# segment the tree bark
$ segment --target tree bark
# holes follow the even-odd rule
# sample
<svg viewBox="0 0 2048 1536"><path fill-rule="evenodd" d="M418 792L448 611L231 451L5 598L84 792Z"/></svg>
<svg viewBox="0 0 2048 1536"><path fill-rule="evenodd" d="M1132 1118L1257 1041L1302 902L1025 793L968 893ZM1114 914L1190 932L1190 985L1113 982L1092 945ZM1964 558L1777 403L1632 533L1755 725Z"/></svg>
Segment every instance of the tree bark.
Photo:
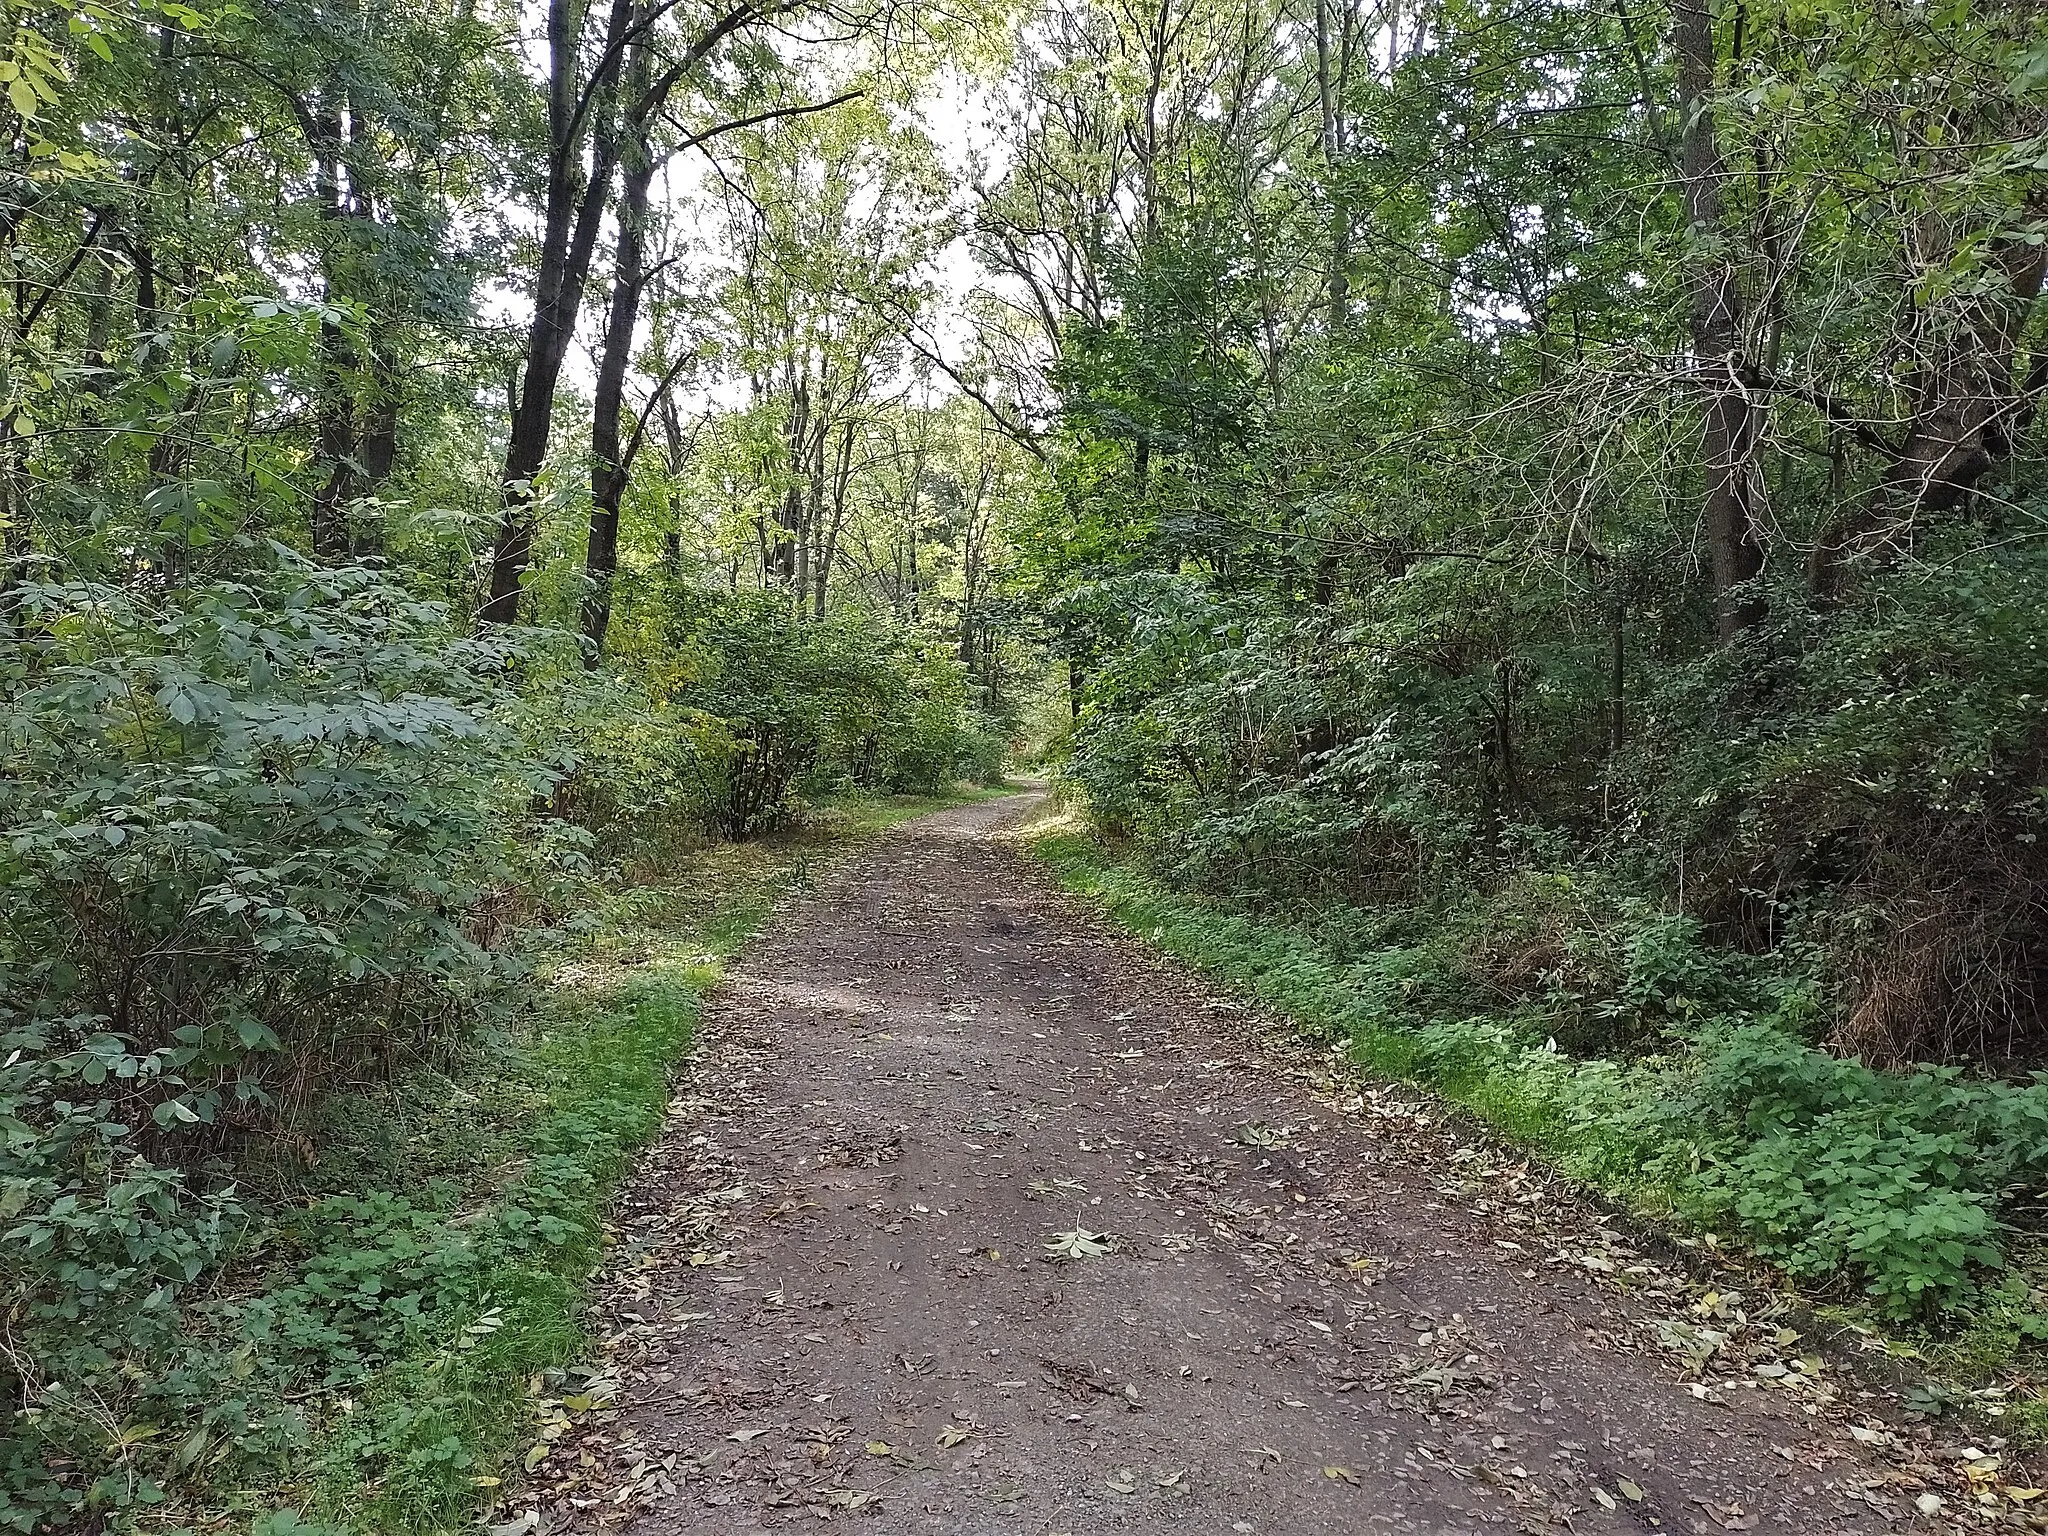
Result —
<svg viewBox="0 0 2048 1536"><path fill-rule="evenodd" d="M586 550L587 589L583 604L583 631L589 642L585 663L594 669L601 659L612 611L612 590L617 571L620 509L631 469L622 442L625 379L629 369L645 276L645 244L651 183L657 166L645 131L636 134L626 148L619 209L613 281L595 388L591 448L591 509ZM635 45L628 68L629 90L644 95L651 60L646 44Z"/></svg>
<svg viewBox="0 0 2048 1536"><path fill-rule="evenodd" d="M794 591L794 601L801 604L804 593L798 582L799 552L804 516L805 479L808 462L811 394L807 377L799 376L792 381L789 413L785 423L785 442L791 479L778 505L773 543L764 551L764 585L775 584Z"/></svg>
<svg viewBox="0 0 2048 1536"><path fill-rule="evenodd" d="M1920 317L1923 331L1936 329L1912 385L1913 409L1906 436L1871 496L1825 531L1808 562L1809 586L1817 597L1838 598L1846 586L1847 562L1857 551L1888 541L1921 514L1950 511L1964 504L1982 478L2003 460L2031 421L2034 407L2048 379L2048 358L2037 359L2029 379L2014 379L2015 356L2031 305L2041 295L2048 272L2048 247L2008 238L1999 242L1990 266L2003 280L2002 287L1966 298L1952 317ZM2019 223L2048 219L2048 186L2037 187L2019 211Z"/></svg>
<svg viewBox="0 0 2048 1536"><path fill-rule="evenodd" d="M1703 516L1716 602L1716 633L1724 645L1762 619L1762 603L1735 590L1761 573L1765 555L1757 532L1755 452L1761 412L1749 393L1741 333L1745 301L1732 263L1720 248L1722 168L1710 95L1716 79L1716 52L1709 0L1674 0L1674 43L1678 61L1682 128L1680 172L1689 239L1707 248L1694 253L1689 322L1696 375L1706 395L1700 452L1705 481Z"/></svg>
<svg viewBox="0 0 2048 1536"><path fill-rule="evenodd" d="M1330 256L1327 278L1328 326L1333 337L1348 326L1352 227L1344 190L1338 181L1348 148L1349 132L1345 113L1353 34L1350 0L1316 0L1316 65L1323 162L1330 203ZM1398 40L1392 46L1390 66L1398 64ZM1339 35L1333 36L1333 18Z"/></svg>
<svg viewBox="0 0 2048 1536"><path fill-rule="evenodd" d="M849 417L841 422L839 439L834 455L829 502L831 514L822 527L818 555L814 570L814 618L823 619L827 611L829 583L844 525L853 466L853 454L857 433L857 421Z"/></svg>
<svg viewBox="0 0 2048 1536"><path fill-rule="evenodd" d="M358 438L358 454L365 494L373 494L389 478L395 464L398 422L404 389L388 324L372 335L370 365L370 392Z"/></svg>
<svg viewBox="0 0 2048 1536"><path fill-rule="evenodd" d="M354 493L356 434L352 379L358 361L344 325L324 315L319 326L319 379L315 407L317 450L323 474L311 508L310 541L315 558L330 561L343 559L350 549L347 506ZM331 309L343 300L347 209L342 188L343 142L339 107L323 100L313 112L309 136L315 171L315 189L321 232L320 258L323 299Z"/></svg>
<svg viewBox="0 0 2048 1536"><path fill-rule="evenodd" d="M560 374L573 338L622 144L647 131L674 89L719 43L750 24L791 7L741 0L711 23L674 61L622 104L618 80L628 53L645 38L666 4L611 0L602 47L586 83L579 68L585 8L578 0L549 0L547 13L549 150L539 258L524 370L501 477L501 511L480 623L515 622L520 588L531 559L536 511L533 485L545 462Z"/></svg>
<svg viewBox="0 0 2048 1536"><path fill-rule="evenodd" d="M544 464L560 375L574 332L614 163L615 92L609 78L593 78L586 94L579 90L578 66L584 9L576 0L548 0L547 21L550 66L548 86L549 151L539 256L523 373L501 477L501 515L492 557L487 599L478 613L480 622L509 623L516 621L520 586L531 559L535 517L533 483ZM630 0L612 0L606 42L624 33L635 10ZM593 161L586 171L582 151L587 134Z"/></svg>
<svg viewBox="0 0 2048 1536"><path fill-rule="evenodd" d="M354 407L354 463L357 493L362 496L374 496L389 478L395 465L399 421L405 393L399 362L397 317L406 307L396 294L377 292L367 330L360 396ZM369 241L391 213L379 205L374 182L359 179L367 174L362 168L379 162L369 115L352 96L348 139L352 180L350 208L359 237ZM350 525L350 549L358 555L382 546L382 525Z"/></svg>

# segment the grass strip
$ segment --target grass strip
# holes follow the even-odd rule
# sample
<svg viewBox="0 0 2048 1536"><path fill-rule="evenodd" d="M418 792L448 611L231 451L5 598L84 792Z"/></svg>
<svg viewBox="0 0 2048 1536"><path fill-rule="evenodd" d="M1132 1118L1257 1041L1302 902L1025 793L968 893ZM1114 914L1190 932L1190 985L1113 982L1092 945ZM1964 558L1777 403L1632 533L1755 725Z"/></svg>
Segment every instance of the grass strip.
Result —
<svg viewBox="0 0 2048 1536"><path fill-rule="evenodd" d="M781 838L695 850L660 880L613 893L586 916L575 939L546 960L533 982L534 1004L521 1021L459 1060L425 1067L378 1093L342 1100L331 1114L339 1146L320 1182L348 1192L313 1203L332 1219L294 1239L304 1253L297 1272L329 1282L323 1301L415 1313L401 1345L350 1389L319 1395L298 1482L230 1499L215 1519L188 1520L186 1531L250 1518L251 1536L417 1536L463 1528L518 1472L510 1464L530 1437L535 1381L587 1356L582 1305L609 1240L605 1220L613 1192L640 1150L658 1134L706 994L788 893L809 883L820 864L879 831L935 809L987 798L996 791L965 791L945 797L856 798L826 805L807 830Z"/></svg>
<svg viewBox="0 0 2048 1536"><path fill-rule="evenodd" d="M1312 1038L1341 1042L1358 1066L1380 1078L1423 1084L1472 1111L1508 1139L1543 1152L1573 1175L1628 1196L1636 1207L1666 1208L1670 1201L1660 1186L1641 1177L1642 1141L1596 1124L1595 1108L1623 1102L1630 1090L1625 1072L1606 1062L1582 1062L1525 1049L1506 1033L1467 1025L1413 1029L1389 1024L1346 972L1306 933L1246 917L1201 898L1173 892L1110 854L1085 834L1051 829L1031 838L1028 845L1063 888L1090 899L1120 924L1158 947L1276 1008ZM1560 1094L1559 1075L1610 1080L1580 1081Z"/></svg>
<svg viewBox="0 0 2048 1536"><path fill-rule="evenodd" d="M1357 969L1333 958L1311 933L1243 915L1208 899L1174 891L1101 846L1068 815L1027 830L1026 845L1062 888L1086 899L1134 935L1283 1014L1308 1037L1340 1043L1356 1066L1373 1077L1419 1085L1470 1112L1495 1131L1641 1219L1680 1232L1698 1229L1669 1173L1674 1142L1645 1111L1663 1090L1653 1071L1637 1065L1533 1049L1508 1024L1476 1019L1417 1024L1390 1017L1375 988L1361 985ZM1968 1307L1914 1322L1885 1318L1858 1300L1827 1296L1805 1298L1812 1312L1923 1368L1930 1379L1913 1393L1918 1408L1931 1416L1965 1406L1987 1413L2017 1449L2048 1446L2048 1398L2038 1378L2043 1336L2041 1298L2048 1295L2048 1245L2035 1232L2015 1235L2003 1277L1981 1289ZM1716 1232L1725 1255L1736 1238Z"/></svg>

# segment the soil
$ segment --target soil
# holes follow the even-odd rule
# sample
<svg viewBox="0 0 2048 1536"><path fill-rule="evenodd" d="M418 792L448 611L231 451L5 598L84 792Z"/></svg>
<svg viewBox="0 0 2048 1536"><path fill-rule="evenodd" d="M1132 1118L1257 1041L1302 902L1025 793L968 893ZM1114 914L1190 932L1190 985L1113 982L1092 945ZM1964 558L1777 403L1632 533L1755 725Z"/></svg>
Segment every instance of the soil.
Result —
<svg viewBox="0 0 2048 1536"><path fill-rule="evenodd" d="M1291 1536L1344 1532L1830 1532L1916 1526L1955 1466L1927 1432L1883 1423L1756 1298L1707 1294L1656 1264L1595 1210L1410 1090L1361 1083L1342 1062L1105 927L1047 884L1003 833L1036 803L1028 795L935 814L875 842L786 909L713 998L667 1132L628 1187L600 1315L606 1356L591 1380L554 1389L529 1491L542 1532L723 1533L834 1523L945 1536L1175 1531Z"/></svg>

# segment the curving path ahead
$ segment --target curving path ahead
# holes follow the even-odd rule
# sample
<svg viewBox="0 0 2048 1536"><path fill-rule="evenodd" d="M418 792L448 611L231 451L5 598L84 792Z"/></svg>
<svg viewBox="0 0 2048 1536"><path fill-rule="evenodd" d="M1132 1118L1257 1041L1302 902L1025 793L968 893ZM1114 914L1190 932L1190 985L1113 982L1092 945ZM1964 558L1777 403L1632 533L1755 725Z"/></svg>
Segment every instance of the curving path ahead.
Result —
<svg viewBox="0 0 2048 1536"><path fill-rule="evenodd" d="M1745 1318L1740 1298L1706 1308L1587 1211L1494 1148L1461 1140L1411 1096L1331 1076L1329 1063L1078 912L996 834L1035 803L1028 795L933 815L875 843L787 909L712 1002L686 1093L626 1198L602 1313L610 1378L570 1396L536 1476L543 1529L662 1536L840 1525L894 1533L1208 1533L1838 1531L1916 1524L1911 1483L1848 1436L1830 1370L1804 1370L1774 1321ZM1047 1243L1074 1232L1102 1234L1102 1251L1056 1258Z"/></svg>

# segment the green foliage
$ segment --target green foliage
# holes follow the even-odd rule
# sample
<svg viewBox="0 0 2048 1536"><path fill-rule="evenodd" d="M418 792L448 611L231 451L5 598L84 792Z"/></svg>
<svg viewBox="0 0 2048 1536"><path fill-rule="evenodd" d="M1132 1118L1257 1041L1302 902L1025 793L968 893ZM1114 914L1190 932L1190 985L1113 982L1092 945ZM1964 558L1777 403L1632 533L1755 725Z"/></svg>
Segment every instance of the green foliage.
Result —
<svg viewBox="0 0 2048 1536"><path fill-rule="evenodd" d="M1322 910L1316 929L1254 916L1225 903L1183 894L1109 857L1090 839L1073 835L1044 835L1032 847L1066 886L1095 898L1130 929L1275 1006L1317 1037L1332 1039L1370 1071L1389 1078L1426 1083L1481 1115L1512 1138L1545 1150L1575 1175L1654 1207L1668 1210L1677 1190L1656 1156L1671 1145L1658 1108L1665 1091L1654 1065L1579 1060L1549 1048L1535 1019L1505 1021L1469 1012L1471 983L1448 954L1423 945L1378 946L1377 924L1365 923L1366 943Z"/></svg>
<svg viewBox="0 0 2048 1536"><path fill-rule="evenodd" d="M590 1348L580 1320L584 1284L602 1252L602 1221L632 1152L659 1133L703 993L819 853L933 807L930 801L861 802L825 808L818 828L799 838L711 846L673 857L657 882L603 898L599 922L562 942L542 966L554 985L506 1037L482 1039L443 1071L427 1071L334 1107L318 1180L383 1193L327 1196L281 1224L287 1299L308 1298L300 1317L361 1331L336 1343L316 1342L297 1365L296 1381L323 1380L301 1449L267 1468L276 1495L338 1530L409 1532L454 1527L489 1499L476 1480L513 1460L529 1425L528 1381L536 1373L571 1366Z"/></svg>
<svg viewBox="0 0 2048 1536"><path fill-rule="evenodd" d="M1068 886L1095 897L1132 929L1281 1008L1316 1035L1337 1037L1374 1073L1428 1084L1591 1184L1646 1209L1718 1229L1823 1290L1850 1276L1892 1320L1968 1306L1998 1310L1998 1288L1980 1292L1981 1276L2004 1265L2013 1214L2048 1175L2048 1076L2024 1087L1973 1080L1953 1066L1887 1073L1816 1049L1784 1026L1804 1006L1805 991L1701 949L1695 923L1555 877L1521 884L1518 893L1413 920L1422 942L1387 945L1387 920L1344 922L1341 911L1319 906L1300 925L1277 922L1173 891L1108 859L1086 838L1041 836L1034 848ZM1658 1054L1634 1058L1574 1054L1557 1044L1595 1027L1613 1044L1660 1043ZM2014 1328L2005 1352L2031 1346L2025 1328Z"/></svg>
<svg viewBox="0 0 2048 1536"><path fill-rule="evenodd" d="M970 238L1001 281L941 348L934 265L962 228L944 157L918 125L922 50L759 45L754 17L688 71L703 14L683 5L606 50L599 9L561 9L571 97L627 104L640 69L669 82L643 155L722 122L703 261L644 260L683 235L643 209L597 417L481 311L479 277L534 287L528 228L561 216L599 118L550 123L546 93L487 16L440 0L190 7L11 8L6 281L0 284L0 831L0 1390L0 1524L131 1523L143 1504L297 1466L311 1481L257 1524L450 1522L507 1436L519 1374L563 1355L597 1201L656 1100L694 982L580 1018L590 1057L539 1050L517 983L549 924L581 934L618 883L800 821L842 790L926 792L1001 773L1041 643L1061 664L1061 766L1107 832L1222 911L1133 884L1114 899L1392 1072L1427 1078L1585 1174L1730 1227L1816 1286L1847 1273L1885 1309L2024 1311L1999 1278L2022 1186L2037 1178L2048 874L2039 837L2048 668L2035 298L2048 69L2025 8L1745 8L1681 40L1622 8L1467 3L1408 12L1409 38L1370 6L1187 6L1167 35L1085 2L949 47L1004 60L991 93L1010 141L977 187ZM487 1116L424 1115L397 1085L458 1080L502 1088ZM530 631L469 622L498 554ZM499 382L535 411L507 499ZM1719 166L1690 188L1684 130L1711 131ZM632 223L599 181L591 229Z"/></svg>
<svg viewBox="0 0 2048 1536"><path fill-rule="evenodd" d="M979 440L961 403L886 400L898 301L923 303L918 270L943 241L937 160L893 110L894 81L865 79L857 117L763 114L810 66L737 38L671 93L662 131L745 118L754 170L802 195L817 149L835 165L832 189L780 200L775 306L804 314L803 343L718 280L650 295L650 349L768 374L828 334L834 363L807 443L762 403L740 502L713 509L672 396L629 376L624 437L646 448L622 492L616 649L582 648L590 467L560 440L593 424L587 403L556 398L556 450L535 475L526 627L475 623L481 572L502 525L503 378L532 401L551 389L478 306L477 277L532 287L521 207L541 199L547 97L490 17L437 0L238 6L9 6L0 339L0 1188L0 1531L245 1523L266 1531L431 1530L464 1518L517 1428L526 1375L570 1358L606 1189L657 1121L705 973L675 955L601 1003L574 1009L532 978L553 947L623 918L612 894L697 856L718 832L771 828L847 785L934 788L1001 768L1010 667L991 603L1017 455ZM689 956L735 943L804 855L763 847L748 867L773 873L657 902ZM727 532L808 482L816 581L797 590L764 541L756 595L723 569ZM687 49L704 17L686 5L634 35L665 58ZM607 97L584 48L573 91ZM885 438L916 435L914 467Z"/></svg>
<svg viewBox="0 0 2048 1536"><path fill-rule="evenodd" d="M453 1525L477 1502L476 1476L504 1463L523 1421L525 1382L531 1373L572 1360L585 1343L576 1321L579 1286L599 1256L605 1198L634 1150L658 1130L672 1067L687 1043L699 992L715 972L693 965L666 965L611 994L555 1012L544 1033L478 1083L503 1104L538 1112L529 1129L501 1126L497 1157L518 1157L518 1177L487 1196L472 1172L468 1197L484 1203L458 1211L453 1191L426 1189L416 1196L328 1197L280 1234L311 1254L292 1286L272 1297L282 1316L319 1321L328 1330L313 1341L304 1373L325 1367L324 1387L355 1386L350 1411L329 1413L295 1472L317 1509L358 1529L415 1530ZM505 1089L528 1083L540 1102Z"/></svg>
<svg viewBox="0 0 2048 1536"><path fill-rule="evenodd" d="M692 660L689 676L674 688L674 698L706 723L693 768L704 817L726 836L743 838L778 829L797 813L800 788L842 785L895 792L935 792L966 774L986 774L1000 756L966 712L964 679L950 657L924 649L913 634L852 616L809 619L772 595L713 599L678 640Z"/></svg>
<svg viewBox="0 0 2048 1536"><path fill-rule="evenodd" d="M187 1309L222 1262L250 1239L252 1213L219 1162L252 1136L290 1125L323 1079L374 1069L449 1033L496 968L465 928L471 912L508 868L505 805L524 796L524 768L495 719L507 644L452 641L443 614L362 570L317 570L271 545L240 580L183 588L152 604L127 590L78 583L17 589L34 638L14 651L5 731L13 774L0 791L8 843L0 859L5 945L0 951L0 1167L0 1283L17 1342L4 1367L11 1418L0 1475L26 1520L151 1496L161 1475L190 1468L211 1442L213 1418L178 1439L163 1435L185 1403L210 1401L239 1434L249 1431L231 1385L251 1369L246 1355L187 1337ZM77 1470L51 1477L40 1461L62 1450Z"/></svg>
<svg viewBox="0 0 2048 1536"><path fill-rule="evenodd" d="M558 778L548 798L549 816L582 836L560 838L563 860L582 856L594 872L606 873L672 852L701 837L716 818L706 792L707 766L731 750L732 736L726 721L655 696L642 679L622 672L578 670L537 683L527 691L520 714L522 732Z"/></svg>
<svg viewBox="0 0 2048 1536"><path fill-rule="evenodd" d="M1508 1004L1537 1012L1548 1034L1567 1051L1579 1055L1639 1052L1689 1043L1705 1020L1776 1009L1799 990L1755 958L1712 945L1699 920L1618 885L1597 871L1524 872L1448 908L1428 944L1440 967L1463 982L1456 1005L1468 1009Z"/></svg>
<svg viewBox="0 0 2048 1536"><path fill-rule="evenodd" d="M1698 1186L1705 1212L1731 1221L1760 1252L1805 1278L1827 1281L1841 1270L1865 1276L1869 1292L1888 1313L1902 1315L1969 1295L1976 1267L2003 1263L2003 1210L2048 1177L2048 1075L2025 1088L1966 1081L1959 1069L1933 1067L1888 1074L1821 1052L1766 1025L1748 1025L1711 1036L1703 1045L1686 1108L1709 1159Z"/></svg>
<svg viewBox="0 0 2048 1536"><path fill-rule="evenodd" d="M2029 166L2048 143L2039 43L2011 6L1966 14L1773 13L1662 34L1628 13L1484 4L1443 13L1406 54L1349 7L1325 7L1255 44L1202 8L1164 51L1104 11L1020 50L1017 161L987 204L986 255L1047 307L1046 488L1031 508L1018 571L1072 670L1074 715L1059 767L1101 833L1171 887L1218 897L1228 914L1185 941L1395 1072L1430 1080L1563 1158L1641 1178L1818 1289L1854 1285L1894 1319L1983 1306L2041 1170L2025 1132L2048 1047L2039 958L2048 933L2040 780L2048 725L2048 567L2037 537L2047 483L2037 418L2039 189L1989 143L2011 134ZM1890 110L1964 98L1977 132L1870 133ZM1145 117L1161 163L1121 169L1100 94ZM1715 161L1703 180L1670 155L1682 124ZM1385 64L1332 77L1353 46ZM1766 1056L1786 1094L1763 1093Z"/></svg>
<svg viewBox="0 0 2048 1536"><path fill-rule="evenodd" d="M38 1374L9 1383L29 1401L0 1434L0 1529L30 1530L92 1512L121 1526L141 1508L207 1502L207 1489L266 1489L274 1529L419 1531L458 1524L480 1500L478 1481L517 1449L530 1375L574 1361L586 1345L577 1320L582 1285L601 1252L602 1213L631 1152L658 1131L702 991L787 884L804 876L815 842L689 854L662 885L604 905L602 925L557 944L579 973L625 949L658 956L586 993L567 983L509 1015L500 995L483 1029L437 1043L378 1082L331 1058L321 1068L353 1086L309 1105L285 1129L315 1160L284 1163L229 1141L244 1180L229 1188L209 1160L189 1170L138 1157L73 1074L60 1080L79 1105L58 1117L44 1088L58 1064L21 1056L8 1067L6 1279L18 1361ZM929 807L903 802L825 810L826 838L842 838ZM476 767L480 738L449 748L460 752ZM270 963L283 969L308 959L284 949Z"/></svg>

